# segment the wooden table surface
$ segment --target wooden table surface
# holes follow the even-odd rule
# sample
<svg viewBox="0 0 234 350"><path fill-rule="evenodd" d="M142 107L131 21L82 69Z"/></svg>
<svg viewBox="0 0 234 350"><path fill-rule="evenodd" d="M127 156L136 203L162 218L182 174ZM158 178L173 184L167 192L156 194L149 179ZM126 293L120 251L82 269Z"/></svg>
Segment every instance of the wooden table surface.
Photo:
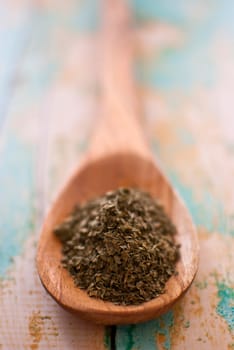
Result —
<svg viewBox="0 0 234 350"><path fill-rule="evenodd" d="M35 267L35 253L39 230L44 216L59 188L79 161L89 143L90 137L98 112L97 83L97 32L99 5L95 0L10 0L1 2L0 9L0 350L82 349L86 350L105 349L130 350L229 350L234 349L234 72L234 2L226 0L182 0L174 1L135 0L131 2L136 24L135 33L137 45L136 72L138 88L144 111L144 126L153 151L168 176L187 204L198 228L201 249L199 271L191 288L183 300L164 316L144 324L116 327L115 348L110 340L110 329L88 323L62 310L47 294L41 285Z"/></svg>

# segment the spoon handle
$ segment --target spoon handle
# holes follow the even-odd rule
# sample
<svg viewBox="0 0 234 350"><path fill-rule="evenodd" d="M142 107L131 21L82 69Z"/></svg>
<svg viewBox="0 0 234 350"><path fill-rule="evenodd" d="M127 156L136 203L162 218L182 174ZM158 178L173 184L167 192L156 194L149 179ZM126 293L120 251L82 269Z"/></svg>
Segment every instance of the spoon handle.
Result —
<svg viewBox="0 0 234 350"><path fill-rule="evenodd" d="M102 28L100 37L101 57L100 63L101 99L101 113L100 120L93 138L92 149L96 154L98 151L106 153L112 153L118 151L130 151L138 153L146 153L148 149L145 142L139 118L139 108L137 100L135 85L132 72L133 68L133 31L131 27L131 22L126 0L102 0L102 11L103 15L102 22Z"/></svg>

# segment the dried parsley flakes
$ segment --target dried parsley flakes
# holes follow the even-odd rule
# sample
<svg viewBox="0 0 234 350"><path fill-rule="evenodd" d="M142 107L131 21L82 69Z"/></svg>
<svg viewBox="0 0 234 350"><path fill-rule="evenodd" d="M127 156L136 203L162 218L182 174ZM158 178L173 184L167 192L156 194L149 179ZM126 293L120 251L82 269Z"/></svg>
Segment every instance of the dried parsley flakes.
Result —
<svg viewBox="0 0 234 350"><path fill-rule="evenodd" d="M179 256L179 248L174 239L176 229L161 206L147 193L138 189L126 188L120 188L75 208L70 216L53 231L63 244L63 265L72 275L75 283L80 289L85 289L90 296L113 302L114 304L133 305L148 301L164 292L166 282L175 272L175 265Z"/></svg>

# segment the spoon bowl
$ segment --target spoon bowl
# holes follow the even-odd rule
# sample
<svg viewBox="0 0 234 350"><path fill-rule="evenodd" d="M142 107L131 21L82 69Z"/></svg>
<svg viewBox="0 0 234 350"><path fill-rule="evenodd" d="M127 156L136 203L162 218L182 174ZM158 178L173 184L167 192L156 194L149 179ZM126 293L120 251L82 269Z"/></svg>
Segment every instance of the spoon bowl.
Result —
<svg viewBox="0 0 234 350"><path fill-rule="evenodd" d="M53 298L64 308L84 318L99 324L126 324L146 321L165 313L185 292L192 282L196 272L198 263L198 245L196 232L188 211L159 168L150 157L142 157L133 153L117 154L92 161L86 161L83 165L71 178L56 200L44 224L38 245L37 266L42 283ZM148 192L155 198L160 201L177 228L176 242L181 245L180 252L181 256L176 268L178 274L173 276L167 281L165 293L156 298L137 306L122 306L90 297L85 291L76 287L72 278L68 271L61 266L61 244L53 232L54 227L61 222L77 203L83 203L90 199L122 186L139 188Z"/></svg>

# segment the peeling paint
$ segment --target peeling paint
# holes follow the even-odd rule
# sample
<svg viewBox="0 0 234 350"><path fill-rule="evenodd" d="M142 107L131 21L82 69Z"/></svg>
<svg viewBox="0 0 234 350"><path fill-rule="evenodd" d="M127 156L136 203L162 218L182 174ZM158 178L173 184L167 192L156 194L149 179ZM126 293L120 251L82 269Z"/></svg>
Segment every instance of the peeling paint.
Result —
<svg viewBox="0 0 234 350"><path fill-rule="evenodd" d="M29 234L33 232L34 212L34 186L35 166L33 157L34 151L34 147L30 148L23 144L21 140L14 135L11 135L8 139L0 163L0 181L1 187L0 206L1 210L0 225L0 237L1 241L0 250L1 263L0 268L0 276L3 277L8 268L13 261L13 257L19 255L22 251L23 243Z"/></svg>
<svg viewBox="0 0 234 350"><path fill-rule="evenodd" d="M210 232L217 231L223 234L227 234L231 233L227 231L227 220L224 208L222 204L218 199L213 196L211 192L204 190L202 196L201 201L197 200L192 188L184 185L179 178L175 172L170 171L168 175L172 183L175 187L183 199L191 214L196 225L204 228ZM215 223L215 221L218 217L218 219Z"/></svg>
<svg viewBox="0 0 234 350"><path fill-rule="evenodd" d="M170 330L173 325L173 312L171 311L164 315L154 320L144 323L135 325L123 326L118 327L116 339L117 341L116 345L118 350L131 350L135 349L148 350L156 350L158 349L169 350L171 345L170 334Z"/></svg>
<svg viewBox="0 0 234 350"><path fill-rule="evenodd" d="M28 326L30 337L32 338L32 342L30 345L30 349L33 350L37 350L40 342L42 338L43 332L44 323L43 319L40 314L40 312L34 312L30 317Z"/></svg>
<svg viewBox="0 0 234 350"><path fill-rule="evenodd" d="M31 35L31 29L34 18L33 12L23 7L19 16L14 16L11 6L5 3L1 5L1 16L4 12L4 16L1 19L0 44L1 59L0 82L0 94L1 98L0 109L0 132L2 131L2 127L7 118L7 114L10 103L9 104L14 88L14 80L17 74L17 69L23 54L29 38ZM7 18L5 24L3 18ZM12 26L8 26L10 22Z"/></svg>
<svg viewBox="0 0 234 350"><path fill-rule="evenodd" d="M230 330L234 331L234 288L231 288L230 286L223 282L219 282L217 281L218 294L219 300L216 310L219 315L224 318L228 325L230 329Z"/></svg>
<svg viewBox="0 0 234 350"><path fill-rule="evenodd" d="M133 333L135 330L136 325L128 325L126 326L120 326L117 328L116 339L116 348L119 350L133 350L135 346L135 342L134 340Z"/></svg>
<svg viewBox="0 0 234 350"><path fill-rule="evenodd" d="M230 15L233 10L233 4L226 0L221 2L217 1L212 2L196 1L192 1L188 2L183 0L177 1L177 6L172 6L171 1L163 1L156 4L153 0L141 1L143 0L131 0L135 6L136 16L139 21L159 21L172 24L184 31L184 43L178 48L170 48L162 49L160 53L156 52L150 60L139 66L141 80L142 84L148 86L165 91L170 90L177 91L183 91L184 94L188 94L192 89L196 88L205 87L209 89L215 85L219 71L217 63L214 59L214 52L215 42L222 37L231 43L232 34L234 30L233 25L233 21ZM221 34L218 28L222 28Z"/></svg>

